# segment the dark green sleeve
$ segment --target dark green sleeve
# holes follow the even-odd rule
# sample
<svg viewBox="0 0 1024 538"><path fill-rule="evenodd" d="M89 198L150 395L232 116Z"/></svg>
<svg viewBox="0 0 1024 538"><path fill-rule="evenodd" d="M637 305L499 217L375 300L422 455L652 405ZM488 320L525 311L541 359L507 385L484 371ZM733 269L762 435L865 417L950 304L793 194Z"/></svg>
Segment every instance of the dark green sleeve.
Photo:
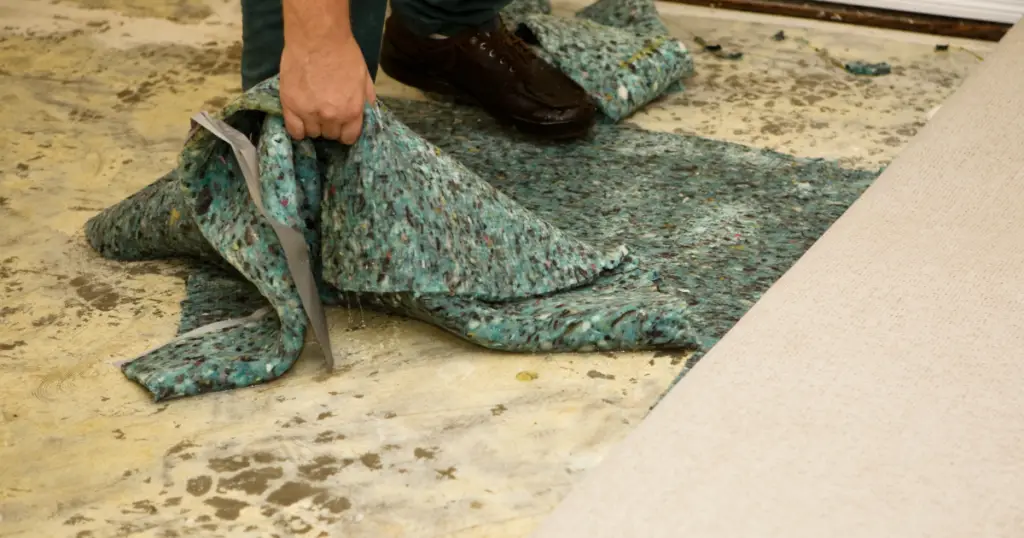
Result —
<svg viewBox="0 0 1024 538"><path fill-rule="evenodd" d="M241 73L243 91L247 90L260 82L278 74L284 45L282 0L242 0L243 30L243 43ZM362 51L371 76L375 78L385 15L387 0L359 0L350 2L351 22L353 32Z"/></svg>

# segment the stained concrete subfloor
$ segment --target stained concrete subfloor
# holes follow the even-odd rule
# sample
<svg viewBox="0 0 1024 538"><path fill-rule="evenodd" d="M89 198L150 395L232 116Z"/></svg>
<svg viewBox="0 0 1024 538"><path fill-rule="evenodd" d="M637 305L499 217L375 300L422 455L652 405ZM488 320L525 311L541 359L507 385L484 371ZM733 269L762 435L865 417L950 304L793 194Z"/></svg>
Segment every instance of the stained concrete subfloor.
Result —
<svg viewBox="0 0 1024 538"><path fill-rule="evenodd" d="M280 382L156 405L113 364L167 341L174 334L186 267L175 263L120 264L98 258L84 243L82 228L88 218L172 168L192 112L217 107L237 91L240 29L237 2L214 0L0 0L0 258L0 536L108 537L112 536L523 537L607 451L640 421L683 366L680 356L653 354L511 356L487 352L418 322L348 310L331 311L333 342L349 351L349 365L330 375L315 356L305 356ZM697 73L683 93L656 103L629 121L649 129L695 134L808 156L840 159L851 166L876 167L894 157L994 44L672 5L659 6L672 31L696 49L695 36L745 54L739 61L696 51ZM880 78L855 77L838 69L814 49L825 49L837 60L890 61L894 73ZM380 94L421 97L382 76ZM565 12L583 4L564 1L558 7ZM952 43L948 52L935 52L936 43ZM781 29L786 40L771 39Z"/></svg>

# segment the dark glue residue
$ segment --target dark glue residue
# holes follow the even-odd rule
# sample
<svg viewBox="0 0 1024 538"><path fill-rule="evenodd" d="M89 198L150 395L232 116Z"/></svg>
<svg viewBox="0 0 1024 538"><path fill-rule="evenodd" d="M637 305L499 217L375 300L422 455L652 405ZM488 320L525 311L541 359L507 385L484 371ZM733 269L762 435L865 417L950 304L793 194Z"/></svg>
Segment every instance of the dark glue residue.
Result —
<svg viewBox="0 0 1024 538"><path fill-rule="evenodd" d="M702 38L698 36L693 39L702 47L705 52L709 52L721 58L729 60L738 60L742 58L744 54L741 52L725 52L721 44L712 44L708 43Z"/></svg>

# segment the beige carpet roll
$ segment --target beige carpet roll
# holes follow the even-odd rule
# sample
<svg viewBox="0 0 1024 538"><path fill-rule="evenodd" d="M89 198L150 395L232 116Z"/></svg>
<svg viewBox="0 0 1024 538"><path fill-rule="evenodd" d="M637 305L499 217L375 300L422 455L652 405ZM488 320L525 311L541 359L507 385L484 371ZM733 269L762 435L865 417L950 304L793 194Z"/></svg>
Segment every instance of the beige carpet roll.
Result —
<svg viewBox="0 0 1024 538"><path fill-rule="evenodd" d="M1024 25L1018 25L875 183L598 468L594 470L541 527L535 538L743 538L1024 537Z"/></svg>

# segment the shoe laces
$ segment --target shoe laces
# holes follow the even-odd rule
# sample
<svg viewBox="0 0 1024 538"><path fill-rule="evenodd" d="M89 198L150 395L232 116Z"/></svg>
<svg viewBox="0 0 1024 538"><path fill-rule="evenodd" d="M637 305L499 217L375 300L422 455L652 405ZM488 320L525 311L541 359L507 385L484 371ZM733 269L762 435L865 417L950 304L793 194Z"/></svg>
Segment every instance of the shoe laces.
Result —
<svg viewBox="0 0 1024 538"><path fill-rule="evenodd" d="M474 36L469 42L484 51L487 51L489 56L498 60L499 64L506 65L511 73L517 73L517 68L522 70L536 67L537 59L527 43L504 27L500 26L495 30L483 31L481 37Z"/></svg>

